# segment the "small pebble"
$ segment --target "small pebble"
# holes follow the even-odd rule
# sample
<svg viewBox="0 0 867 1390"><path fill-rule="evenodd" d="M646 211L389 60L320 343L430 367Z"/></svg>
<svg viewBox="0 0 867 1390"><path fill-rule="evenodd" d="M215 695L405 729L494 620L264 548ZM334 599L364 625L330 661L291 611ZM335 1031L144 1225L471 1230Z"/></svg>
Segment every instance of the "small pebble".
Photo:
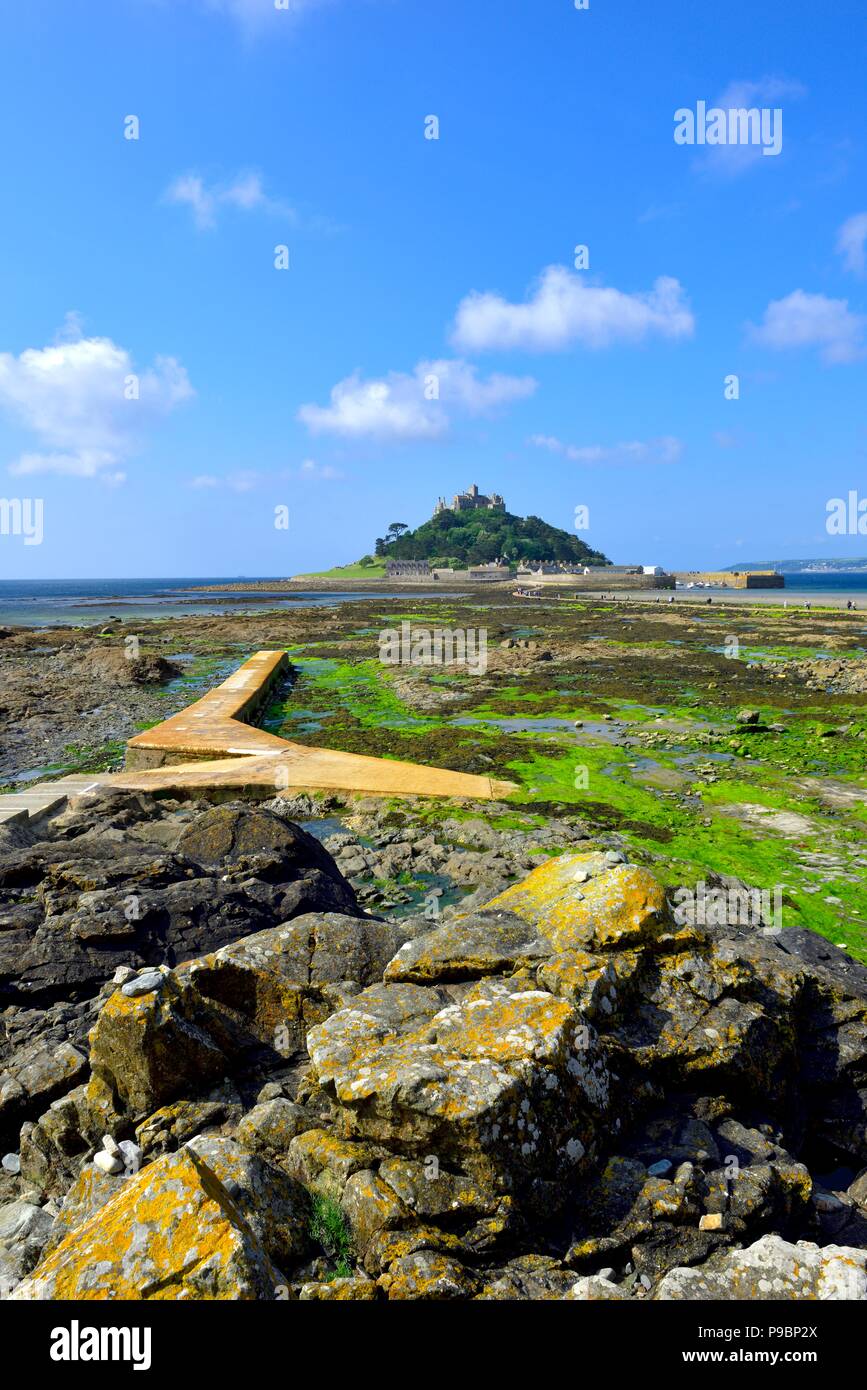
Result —
<svg viewBox="0 0 867 1390"><path fill-rule="evenodd" d="M124 1166L123 1161L118 1157L109 1153L104 1150L100 1150L95 1155L93 1161L94 1165L103 1172L107 1174L117 1174L124 1171Z"/></svg>
<svg viewBox="0 0 867 1390"><path fill-rule="evenodd" d="M120 1149L118 1144L111 1134L105 1134L102 1139L102 1146L104 1151L115 1157L120 1157Z"/></svg>
<svg viewBox="0 0 867 1390"><path fill-rule="evenodd" d="M124 1162L125 1169L129 1172L137 1172L141 1166L143 1158L143 1149L131 1140L122 1140L119 1144L120 1155Z"/></svg>
<svg viewBox="0 0 867 1390"><path fill-rule="evenodd" d="M720 1213L708 1213L701 1217L699 1223L699 1229L706 1231L721 1231L724 1227L724 1214Z"/></svg>
<svg viewBox="0 0 867 1390"><path fill-rule="evenodd" d="M117 968L112 978L112 982L121 986L134 977L135 971L129 966L122 966Z"/></svg>
<svg viewBox="0 0 867 1390"><path fill-rule="evenodd" d="M129 997L138 997L162 989L165 983L165 976L156 970L152 970L142 974L122 986L122 993Z"/></svg>
<svg viewBox="0 0 867 1390"><path fill-rule="evenodd" d="M661 1177L670 1172L673 1166L672 1162L666 1159L658 1161L648 1167L648 1174L653 1177Z"/></svg>
<svg viewBox="0 0 867 1390"><path fill-rule="evenodd" d="M16 1153L8 1153L2 1157L2 1168L9 1173L16 1175L20 1173L20 1156Z"/></svg>

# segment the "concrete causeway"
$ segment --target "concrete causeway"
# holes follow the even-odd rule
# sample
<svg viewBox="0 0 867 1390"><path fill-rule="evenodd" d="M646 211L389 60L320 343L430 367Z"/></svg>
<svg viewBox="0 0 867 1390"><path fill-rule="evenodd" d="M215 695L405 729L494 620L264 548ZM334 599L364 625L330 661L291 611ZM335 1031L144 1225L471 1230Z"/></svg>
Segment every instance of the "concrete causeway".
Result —
<svg viewBox="0 0 867 1390"><path fill-rule="evenodd" d="M508 796L517 787L511 782L413 763L306 746L285 740L247 723L263 705L274 687L291 669L284 651L260 651L246 661L229 678L186 709L130 739L124 772L84 774L29 786L27 790L0 797L0 824L38 816L61 808L68 800L104 788L145 791L158 795L220 793L265 797L316 790L343 791L356 794L422 796L494 800Z"/></svg>
<svg viewBox="0 0 867 1390"><path fill-rule="evenodd" d="M265 702L275 685L289 673L290 664L284 651L260 651L246 661L227 679L190 706L154 727L131 738L127 744L126 768L130 770L162 767L166 764L219 757L243 757L259 754L277 754L286 749L285 741L249 723Z"/></svg>

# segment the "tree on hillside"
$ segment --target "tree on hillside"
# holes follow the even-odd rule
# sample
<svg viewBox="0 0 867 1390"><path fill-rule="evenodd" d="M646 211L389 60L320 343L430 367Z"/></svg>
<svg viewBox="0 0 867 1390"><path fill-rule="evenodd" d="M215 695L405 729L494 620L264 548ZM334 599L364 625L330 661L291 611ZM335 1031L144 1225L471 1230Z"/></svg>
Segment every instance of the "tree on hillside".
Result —
<svg viewBox="0 0 867 1390"><path fill-rule="evenodd" d="M605 565L610 563L602 553L592 549L572 533L546 523L539 517L522 518L512 514L480 510L456 514L450 511L438 514L412 531L404 523L392 523L385 538L377 539L375 552L378 557L406 560L430 560L447 555L454 558L458 568L468 564L487 563L507 554L512 562L524 560L563 562L578 565Z"/></svg>

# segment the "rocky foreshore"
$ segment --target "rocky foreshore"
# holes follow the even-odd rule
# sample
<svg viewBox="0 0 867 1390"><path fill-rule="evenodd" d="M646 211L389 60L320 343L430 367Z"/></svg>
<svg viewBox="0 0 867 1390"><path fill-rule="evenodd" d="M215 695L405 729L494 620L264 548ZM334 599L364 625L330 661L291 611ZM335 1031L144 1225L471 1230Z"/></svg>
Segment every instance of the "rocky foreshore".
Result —
<svg viewBox="0 0 867 1390"><path fill-rule="evenodd" d="M867 968L810 930L699 926L674 916L672 891L608 837L590 839L576 821L530 838L490 828L463 852L444 834L396 828L384 812L361 838L336 828L321 843L299 826L303 802L211 807L114 794L38 827L1 831L0 1014L0 1292L10 1299L387 1299L867 1299ZM421 915L384 915L394 904L370 885L406 871L459 874L469 896L442 913L433 894Z"/></svg>

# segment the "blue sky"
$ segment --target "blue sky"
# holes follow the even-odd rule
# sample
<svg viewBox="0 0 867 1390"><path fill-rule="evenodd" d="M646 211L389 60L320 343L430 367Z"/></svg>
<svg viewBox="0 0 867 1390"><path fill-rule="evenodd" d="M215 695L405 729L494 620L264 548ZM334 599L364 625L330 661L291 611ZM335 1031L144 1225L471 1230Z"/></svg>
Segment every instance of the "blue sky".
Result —
<svg viewBox="0 0 867 1390"><path fill-rule="evenodd" d="M826 501L867 485L867 273L867 111L864 0L733 0L716 7L630 0L484 0L291 0L288 11L267 0L31 0L4 13L0 65L4 213L0 223L0 496L44 500L43 543L0 535L0 578L290 574L358 558L391 521L421 522L439 495L477 484L504 493L509 509L571 529L577 505L590 508L589 542L619 561L710 567L772 557L867 554L867 536L828 536ZM782 109L783 150L768 157L756 146L677 145L674 112L698 104ZM739 377L740 399L725 399L725 377ZM289 507L289 530L274 527L275 507ZM575 269L575 246L589 247L589 268ZM289 269L275 268L276 246L288 247ZM425 139L427 117L439 118L439 139Z"/></svg>

